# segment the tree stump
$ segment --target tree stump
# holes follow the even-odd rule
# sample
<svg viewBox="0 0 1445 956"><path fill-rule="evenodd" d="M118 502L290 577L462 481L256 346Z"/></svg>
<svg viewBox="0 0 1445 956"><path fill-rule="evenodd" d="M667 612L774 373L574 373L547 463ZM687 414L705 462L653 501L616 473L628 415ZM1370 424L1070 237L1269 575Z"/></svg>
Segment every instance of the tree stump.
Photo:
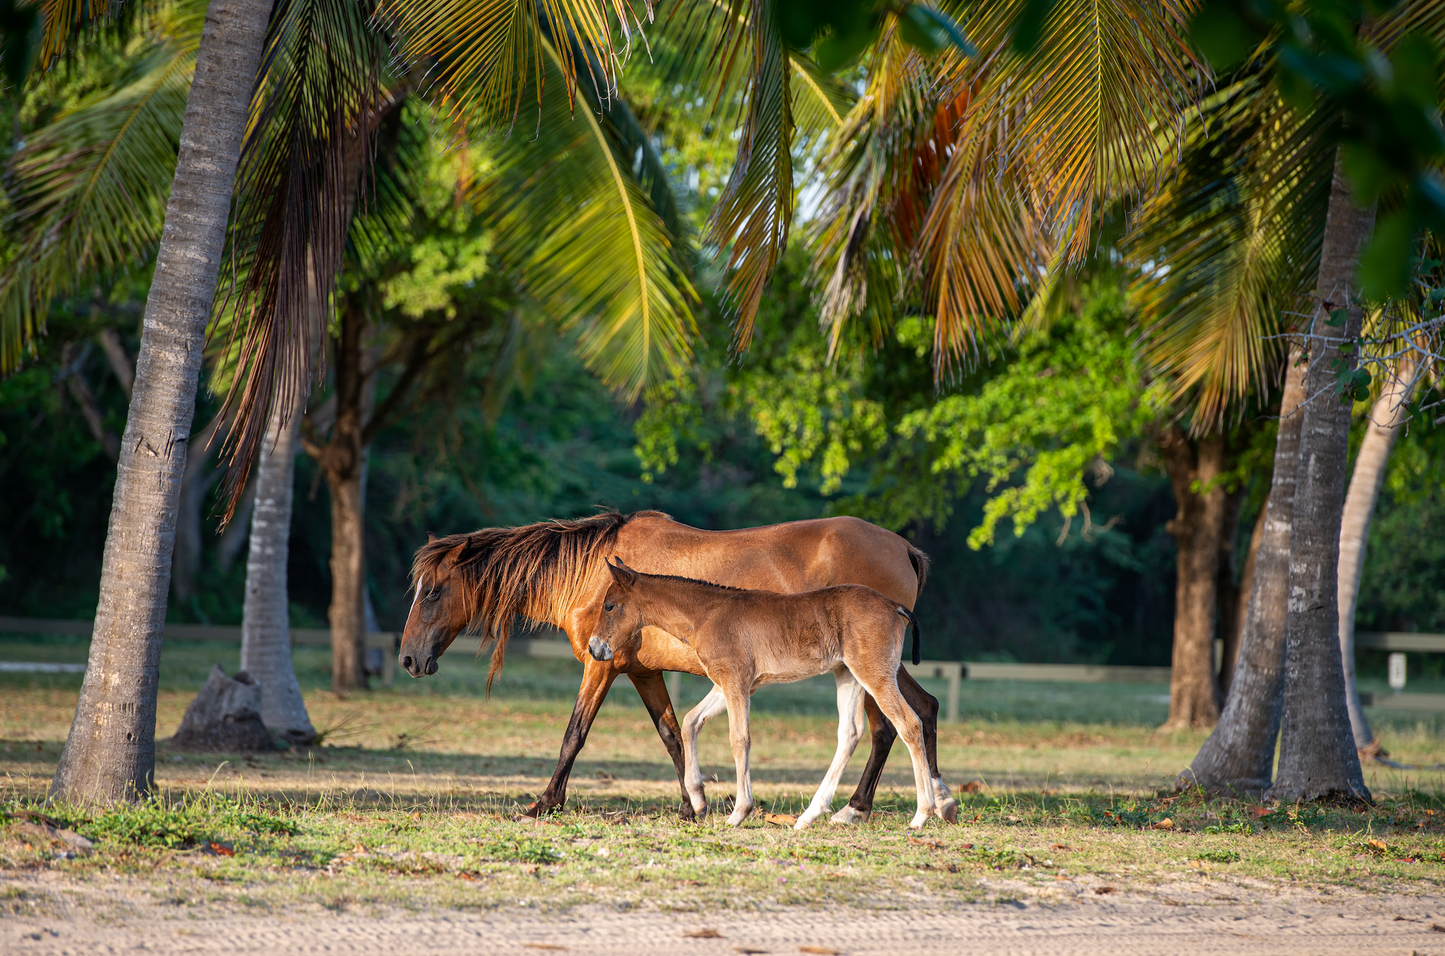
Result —
<svg viewBox="0 0 1445 956"><path fill-rule="evenodd" d="M247 671L238 671L234 678L227 677L220 665L216 665L193 702L188 706L178 730L170 742L171 748L179 750L234 753L264 752L278 750L274 737L260 719L261 686Z"/></svg>

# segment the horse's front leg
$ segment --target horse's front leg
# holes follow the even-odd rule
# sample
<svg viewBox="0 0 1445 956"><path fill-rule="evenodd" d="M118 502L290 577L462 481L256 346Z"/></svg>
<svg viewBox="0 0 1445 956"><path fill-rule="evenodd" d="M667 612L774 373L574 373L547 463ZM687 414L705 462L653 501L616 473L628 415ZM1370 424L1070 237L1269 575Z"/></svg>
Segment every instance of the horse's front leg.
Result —
<svg viewBox="0 0 1445 956"><path fill-rule="evenodd" d="M686 764L680 729L662 671L646 673L629 673L628 675L648 710L658 734L674 764L682 794L681 818L689 822L695 819L695 810L689 795L686 777Z"/></svg>
<svg viewBox="0 0 1445 956"><path fill-rule="evenodd" d="M548 785L538 800L525 811L526 816L535 817L561 809L565 802L567 785L573 765L586 740L597 713L619 671L613 667L611 662L599 662L589 656L584 660L584 674L572 715L565 734L557 766Z"/></svg>
<svg viewBox="0 0 1445 956"><path fill-rule="evenodd" d="M698 735L705 722L725 708L726 700L721 690L715 685L710 691L684 718L682 724L683 745L685 757L684 790L698 816L705 816L708 811L697 746Z"/></svg>
<svg viewBox="0 0 1445 956"><path fill-rule="evenodd" d="M877 787L886 761L897 734L892 724L888 721L872 696L865 693L862 701L871 729L871 747L868 759L858 785L848 804L830 817L833 822L847 824L867 821L870 817Z"/></svg>
<svg viewBox="0 0 1445 956"><path fill-rule="evenodd" d="M734 808L727 821L730 826L738 827L746 819L753 807L750 777L750 694L747 688L732 686L725 690L731 743L735 762L737 778L737 794Z"/></svg>

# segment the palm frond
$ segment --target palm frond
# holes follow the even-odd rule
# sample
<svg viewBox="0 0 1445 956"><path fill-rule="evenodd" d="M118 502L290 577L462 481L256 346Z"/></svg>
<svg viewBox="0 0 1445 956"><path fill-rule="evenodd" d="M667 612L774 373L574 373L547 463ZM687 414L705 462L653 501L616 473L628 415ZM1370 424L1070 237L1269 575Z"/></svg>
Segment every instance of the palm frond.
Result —
<svg viewBox="0 0 1445 956"><path fill-rule="evenodd" d="M232 464L226 479L229 515L264 435L272 406L295 409L309 390L313 351L321 333L319 304L329 303L344 249L348 226L371 154L375 129L380 116L395 105L381 87L382 41L370 25L367 5L340 0L280 0L272 15L238 171L228 292L220 311L233 317L228 334L240 344L223 413L234 411L236 422L224 445Z"/></svg>
<svg viewBox="0 0 1445 956"><path fill-rule="evenodd" d="M497 228L496 252L519 276L524 291L565 329L578 329L582 358L605 382L635 397L645 386L678 372L690 354L689 340L695 329L691 306L696 296L686 274L684 252L632 172L629 136L611 124L612 111L597 111L597 104L585 103L573 113L558 97L544 99L539 132L534 140L514 134L497 144L498 175L478 196L478 203ZM545 39L542 46L554 83L567 62Z"/></svg>
<svg viewBox="0 0 1445 956"><path fill-rule="evenodd" d="M1303 118L1287 106L1260 74L1240 76L1203 104L1203 120L1190 128L1179 178L1139 210L1139 227L1128 240L1129 256L1145 268L1132 293L1143 320L1145 358L1172 381L1174 400L1193 407L1191 428L1199 434L1221 426L1231 408L1239 409L1250 390L1266 391L1285 353L1281 340L1272 337L1290 326L1279 320L1311 286L1316 269L1333 164L1332 114L1324 110Z"/></svg>
<svg viewBox="0 0 1445 956"><path fill-rule="evenodd" d="M16 240L16 251L0 272L0 373L14 370L44 326L50 300L127 268L139 268L153 255L160 238L199 37L199 22L173 20L168 37L135 41L144 48L112 84L84 98L45 127L32 133L12 160L8 182L15 206L7 225Z"/></svg>

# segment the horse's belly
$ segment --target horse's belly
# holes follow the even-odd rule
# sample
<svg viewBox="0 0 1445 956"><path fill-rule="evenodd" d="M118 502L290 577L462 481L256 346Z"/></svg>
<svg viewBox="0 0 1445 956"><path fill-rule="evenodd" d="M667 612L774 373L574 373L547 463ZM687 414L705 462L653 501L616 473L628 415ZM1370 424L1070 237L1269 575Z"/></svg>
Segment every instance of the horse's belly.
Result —
<svg viewBox="0 0 1445 956"><path fill-rule="evenodd" d="M841 661L837 660L811 660L807 661L791 662L787 665L770 667L767 671L759 673L754 682L754 689L769 684L782 684L795 682L831 673Z"/></svg>

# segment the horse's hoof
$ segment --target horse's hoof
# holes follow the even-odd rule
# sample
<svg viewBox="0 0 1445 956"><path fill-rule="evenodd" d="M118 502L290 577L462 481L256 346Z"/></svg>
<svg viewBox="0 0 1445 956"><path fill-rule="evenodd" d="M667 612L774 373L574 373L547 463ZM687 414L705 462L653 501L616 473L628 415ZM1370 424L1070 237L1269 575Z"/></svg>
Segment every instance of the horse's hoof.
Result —
<svg viewBox="0 0 1445 956"><path fill-rule="evenodd" d="M818 817L818 815L805 814L797 819L793 826L794 830L802 830L808 828Z"/></svg>
<svg viewBox="0 0 1445 956"><path fill-rule="evenodd" d="M912 819L909 824L909 829L921 829L926 823L928 816L927 811L919 810Z"/></svg>
<svg viewBox="0 0 1445 956"><path fill-rule="evenodd" d="M848 804L830 817L832 822L840 824L866 823L871 816L871 810L859 810Z"/></svg>
<svg viewBox="0 0 1445 956"><path fill-rule="evenodd" d="M949 798L939 804L936 811L938 816L946 822L952 824L957 822L958 816L958 805L956 800Z"/></svg>
<svg viewBox="0 0 1445 956"><path fill-rule="evenodd" d="M695 822L697 816L695 810L688 801L684 801L680 808L680 819L684 822Z"/></svg>

